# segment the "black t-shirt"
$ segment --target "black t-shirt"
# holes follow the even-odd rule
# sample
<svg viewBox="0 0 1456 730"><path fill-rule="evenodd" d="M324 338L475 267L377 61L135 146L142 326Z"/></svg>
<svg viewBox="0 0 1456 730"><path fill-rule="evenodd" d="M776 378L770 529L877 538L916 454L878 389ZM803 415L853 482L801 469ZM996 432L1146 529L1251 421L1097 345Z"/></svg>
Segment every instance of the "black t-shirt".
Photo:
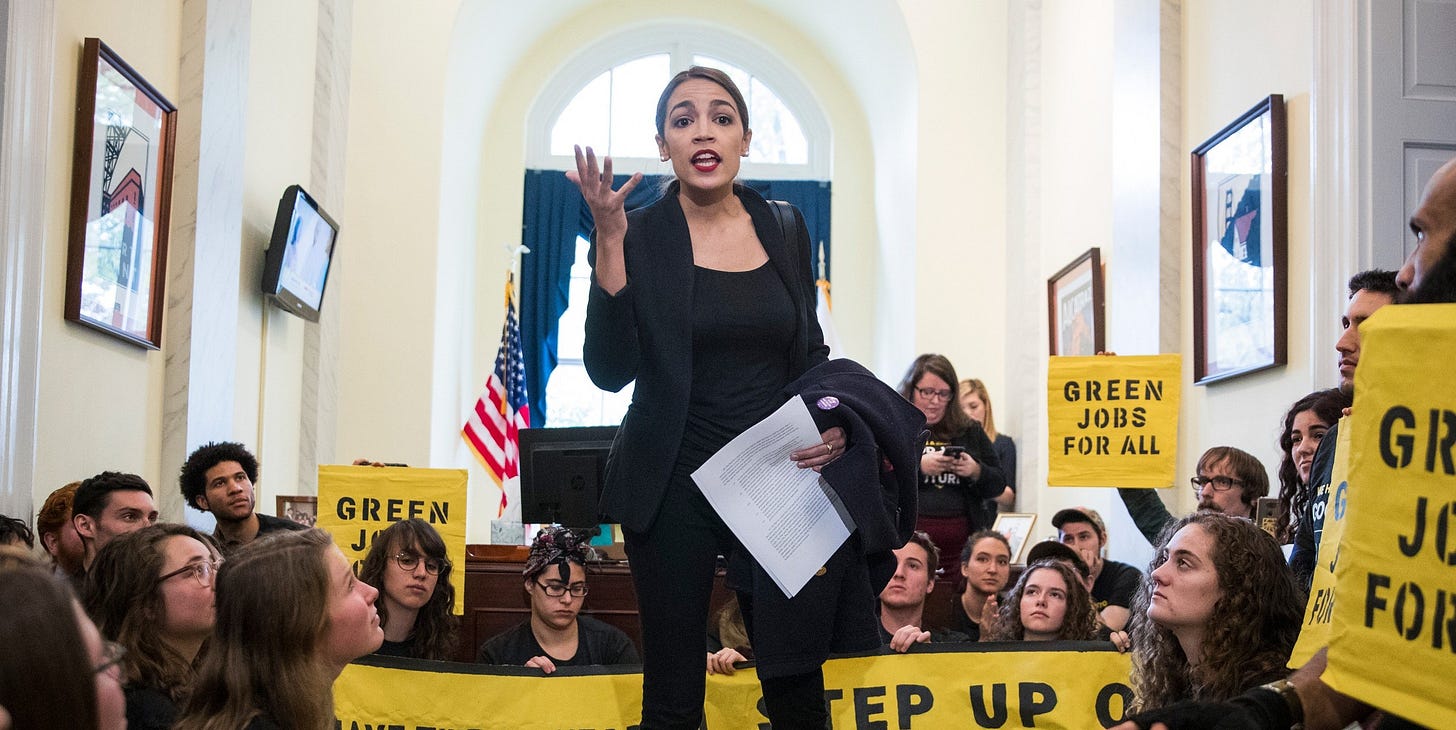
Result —
<svg viewBox="0 0 1456 730"><path fill-rule="evenodd" d="M177 706L170 696L156 688L132 686L124 688L126 707L127 727L131 730L164 730L175 725L179 711Z"/></svg>
<svg viewBox="0 0 1456 730"><path fill-rule="evenodd" d="M414 651L414 643L412 639L397 642L386 640L382 642L380 648L373 653L374 655L399 657L408 658L422 658Z"/></svg>
<svg viewBox="0 0 1456 730"><path fill-rule="evenodd" d="M535 656L547 656L558 667L600 665L639 664L641 660L630 638L620 629L588 616L578 616L578 647L575 656L563 659L549 655L540 645L533 633L528 620L488 640L481 645L477 657L477 662L500 665L522 665Z"/></svg>
<svg viewBox="0 0 1456 730"><path fill-rule="evenodd" d="M1091 595L1099 612L1108 605L1130 608L1132 600L1142 581L1142 573L1136 567L1123 563L1109 560L1104 562L1102 569L1091 590Z"/></svg>

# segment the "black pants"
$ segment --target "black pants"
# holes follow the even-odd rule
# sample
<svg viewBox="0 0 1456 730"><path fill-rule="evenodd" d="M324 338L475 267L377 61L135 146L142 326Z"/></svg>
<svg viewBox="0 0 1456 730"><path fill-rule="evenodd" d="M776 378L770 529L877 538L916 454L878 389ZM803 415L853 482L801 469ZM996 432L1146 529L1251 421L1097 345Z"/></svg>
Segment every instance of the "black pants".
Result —
<svg viewBox="0 0 1456 730"><path fill-rule="evenodd" d="M706 673L706 625L717 557L743 549L695 486L679 482L668 486L659 514L646 533L626 532L626 546L639 605L643 642L643 730L663 728L697 728L701 725ZM740 576L745 588L760 596L742 595L743 602L756 627L750 626L768 715L777 729L828 728L821 664L828 651L862 651L879 645L879 633L868 576L853 537L827 564L827 575L814 578L794 600L765 588L766 577L755 564L752 576ZM795 626L817 627L806 633Z"/></svg>

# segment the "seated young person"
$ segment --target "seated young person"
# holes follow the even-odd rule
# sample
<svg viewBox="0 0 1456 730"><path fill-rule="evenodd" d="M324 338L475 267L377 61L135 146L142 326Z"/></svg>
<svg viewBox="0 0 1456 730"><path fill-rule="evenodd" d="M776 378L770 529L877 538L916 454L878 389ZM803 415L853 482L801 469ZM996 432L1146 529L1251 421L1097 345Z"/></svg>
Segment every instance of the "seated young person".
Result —
<svg viewBox="0 0 1456 730"><path fill-rule="evenodd" d="M215 587L216 625L190 695L176 726L177 730L328 730L334 727L332 685L348 663L377 649L384 638L374 604L379 591L355 578L350 563L324 530L309 529L268 534L236 549L218 571Z"/></svg>
<svg viewBox="0 0 1456 730"><path fill-rule="evenodd" d="M1009 581L1010 543L1004 535L993 530L981 530L970 536L962 550L960 570L966 581L965 589L956 596L952 606L952 629L964 634L969 641L978 641L988 621L993 624L998 605L996 596L1005 589Z"/></svg>
<svg viewBox="0 0 1456 730"><path fill-rule="evenodd" d="M1214 512L1196 512L1174 523L1150 566L1149 577L1136 598L1131 624L1133 663L1134 711L1154 710L1185 699L1218 702L1289 674L1284 667L1299 631L1303 604L1293 577L1274 538L1248 520Z"/></svg>
<svg viewBox="0 0 1456 730"><path fill-rule="evenodd" d="M906 652L914 643L966 641L966 636L958 632L946 630L929 631L922 628L926 599L933 590L939 559L939 551L926 532L916 530L903 547L894 551L897 561L897 570L880 595L881 642L896 652Z"/></svg>
<svg viewBox="0 0 1456 730"><path fill-rule="evenodd" d="M100 550L87 576L84 604L101 631L127 649L121 663L129 729L135 730L171 728L177 718L179 704L193 686L195 662L215 626L213 580L222 559L213 541L187 525L161 523L119 536Z"/></svg>
<svg viewBox="0 0 1456 730"><path fill-rule="evenodd" d="M1020 641L1095 640L1098 628L1097 613L1085 584L1073 568L1060 561L1045 560L1030 565L1022 575L1002 606L994 630L989 639L996 641Z"/></svg>
<svg viewBox="0 0 1456 730"><path fill-rule="evenodd" d="M588 591L585 567L590 551L582 536L567 528L553 526L542 529L533 541L524 571L524 588L530 599L531 618L484 642L479 649L477 661L482 663L536 667L548 675L563 666L638 664L641 660L630 638L619 629L590 617L578 615Z"/></svg>
<svg viewBox="0 0 1456 730"><path fill-rule="evenodd" d="M707 640L707 673L731 675L736 671L735 663L747 661L753 658L751 644L736 592L732 593L724 604L710 616Z"/></svg>
<svg viewBox="0 0 1456 730"><path fill-rule="evenodd" d="M458 641L457 622L453 614L455 591L450 579L453 566L446 556L446 546L438 531L424 520L415 518L397 522L377 535L360 569L360 579L381 592L377 608L386 638L376 654L437 660L453 659Z"/></svg>

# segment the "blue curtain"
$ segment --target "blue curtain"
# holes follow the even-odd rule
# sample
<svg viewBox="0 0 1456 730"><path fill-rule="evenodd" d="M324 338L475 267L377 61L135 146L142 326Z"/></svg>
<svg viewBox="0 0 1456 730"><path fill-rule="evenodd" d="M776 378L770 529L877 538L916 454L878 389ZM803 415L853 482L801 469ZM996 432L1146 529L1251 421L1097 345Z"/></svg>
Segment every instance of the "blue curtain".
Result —
<svg viewBox="0 0 1456 730"><path fill-rule="evenodd" d="M522 242L531 252L523 256L520 292L521 326L532 427L546 427L545 391L557 363L558 319L568 306L570 269L574 260L576 236L588 236L592 228L591 214L575 185L557 170L527 170L525 174ZM818 258L822 243L824 276L828 278L830 242L830 183L826 181L743 181L767 199L789 201L801 210ZM667 179L662 176L647 176L629 195L626 206L629 211L656 201ZM620 187L630 176L617 175L613 187Z"/></svg>

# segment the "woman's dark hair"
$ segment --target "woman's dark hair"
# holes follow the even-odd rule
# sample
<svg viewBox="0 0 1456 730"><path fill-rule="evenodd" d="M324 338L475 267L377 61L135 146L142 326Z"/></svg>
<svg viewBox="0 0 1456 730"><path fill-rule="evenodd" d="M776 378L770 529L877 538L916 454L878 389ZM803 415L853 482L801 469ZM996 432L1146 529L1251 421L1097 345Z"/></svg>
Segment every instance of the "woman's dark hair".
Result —
<svg viewBox="0 0 1456 730"><path fill-rule="evenodd" d="M447 548L438 531L423 519L413 518L394 523L376 536L359 570L359 579L380 591L380 599L375 602L382 628L389 623L388 604L385 600L384 573L393 561L396 554L402 553L440 561L442 566L432 595L417 615L410 641L413 656L433 660L450 660L454 655L458 642L457 620L454 616L455 589L450 580L453 567L447 556Z"/></svg>
<svg viewBox="0 0 1456 730"><path fill-rule="evenodd" d="M1343 409L1351 405L1351 397L1336 388L1312 392L1296 401L1283 419L1283 427L1279 440L1282 458L1278 473L1280 485L1279 497L1280 511L1276 524L1275 538L1282 543L1290 542L1297 525L1297 519L1301 517L1308 506L1310 498L1310 487L1299 479L1297 467L1292 456L1294 419L1301 413L1311 410L1326 427L1333 426L1341 416Z"/></svg>
<svg viewBox="0 0 1456 730"><path fill-rule="evenodd" d="M748 106L742 93L729 75L719 69L701 66L692 66L675 75L667 84L661 94L656 107L655 124L658 137L664 137L668 103L673 92L683 83L692 79L706 80L723 87L730 95L736 107L745 133L750 129Z"/></svg>
<svg viewBox="0 0 1456 730"><path fill-rule="evenodd" d="M960 553L960 563L963 565L969 562L974 552L974 546L984 539L994 539L1005 545L1010 554L1011 548L1008 538L1003 533L990 529L981 529L968 537Z"/></svg>
<svg viewBox="0 0 1456 730"><path fill-rule="evenodd" d="M1067 587L1065 616L1057 639L1078 641L1095 640L1098 627L1097 613L1089 591L1081 578L1072 567L1063 562L1054 560L1044 560L1028 565L1001 606L992 640L1001 641L1017 641L1025 639L1025 630L1021 620L1020 605L1029 579L1037 570L1052 570L1062 577Z"/></svg>
<svg viewBox="0 0 1456 730"><path fill-rule="evenodd" d="M195 676L195 667L206 648L195 657L184 657L162 640L159 629L166 615L159 578L165 564L162 543L170 537L179 536L193 539L205 546L215 557L220 552L211 538L186 525L171 523L159 523L117 537L100 550L86 576L84 591L84 606L104 636L114 639L127 650L122 663L124 684L129 687L151 688L166 694L176 701L183 699Z"/></svg>
<svg viewBox="0 0 1456 730"><path fill-rule="evenodd" d="M1250 686L1283 669L1299 632L1304 602L1278 545L1270 535L1245 518L1207 511L1193 513L1169 525L1160 535L1159 548L1141 588L1134 596L1129 627L1133 649L1134 712L1156 709L1187 698L1202 702L1222 702L1247 690ZM1222 595L1215 604L1203 635L1201 662L1192 668L1178 640L1171 630L1160 627L1146 615L1155 585L1150 574L1167 560L1167 544L1179 530L1197 524L1213 539L1213 561Z"/></svg>
<svg viewBox="0 0 1456 730"><path fill-rule="evenodd" d="M960 436L975 423L965 413L959 404L959 382L953 366L945 356L938 354L922 354L913 361L899 387L900 394L910 402L914 403L913 391L920 379L927 373L933 374L948 384L950 395L943 415L938 423L928 426L932 436L940 440L948 441Z"/></svg>
<svg viewBox="0 0 1456 730"><path fill-rule="evenodd" d="M0 560L0 633L0 704L9 712L14 728L95 728L99 722L95 673L79 626L74 597L62 577L52 573L32 559L17 555Z"/></svg>
<svg viewBox="0 0 1456 730"><path fill-rule="evenodd" d="M0 544L7 544L16 539L30 549L34 549L34 536L29 526L22 520L0 514Z"/></svg>

